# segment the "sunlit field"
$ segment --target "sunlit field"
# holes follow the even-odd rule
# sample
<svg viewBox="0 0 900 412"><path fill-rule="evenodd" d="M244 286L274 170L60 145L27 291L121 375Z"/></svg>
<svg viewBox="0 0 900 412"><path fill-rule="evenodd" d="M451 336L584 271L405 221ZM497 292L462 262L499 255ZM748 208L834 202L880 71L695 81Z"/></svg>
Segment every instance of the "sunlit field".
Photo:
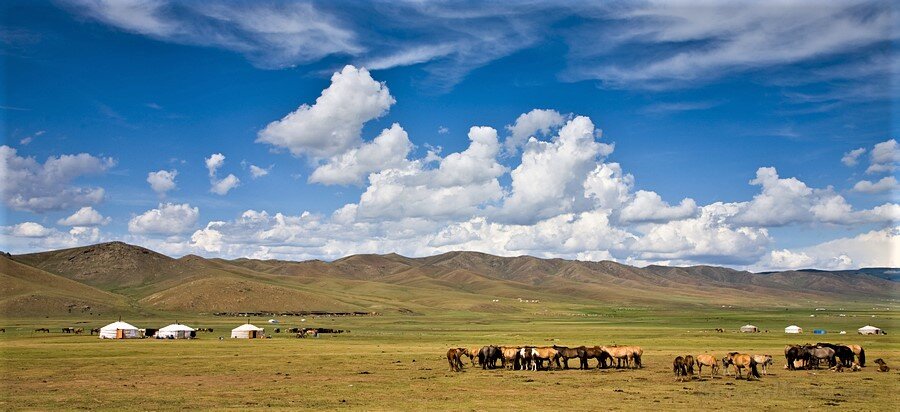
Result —
<svg viewBox="0 0 900 412"><path fill-rule="evenodd" d="M391 410L493 410L502 409L609 410L684 409L797 409L837 407L847 410L896 410L900 365L900 342L893 336L859 336L855 329L871 322L891 332L898 324L897 317L885 310L834 311L820 312L809 322L830 332L825 335L784 335L783 327L809 319L810 310L701 309L672 311L632 308L608 308L588 314L536 313L528 316L461 313L341 318L310 318L301 325L299 318L283 317L279 325L266 324L267 317L250 320L266 329L273 339L230 340L228 331L248 319L186 316L177 320L195 327L213 327L214 333L200 333L197 340L99 340L96 336L61 334L61 326L100 327L106 322L73 319L7 319L0 340L3 370L0 409L157 409L249 407ZM645 351L643 369L521 371L485 370L467 363L463 373L450 372L445 354L448 347L486 345L582 345L617 344L641 345ZM687 382L677 382L672 372L672 359L678 355L710 353L720 358L727 351L771 354L776 359L767 376L750 382L722 376L695 378ZM860 372L784 371L783 345L819 341L861 344L867 351L867 367ZM321 335L318 339L298 339L287 333L273 334L274 327L313 326L347 329L350 333ZM171 318L149 317L124 319L139 327L159 327L172 322ZM741 334L735 330L750 321L769 333ZM875 358L882 358L894 368L889 373L876 373ZM52 333L33 333L36 327L49 327Z"/></svg>

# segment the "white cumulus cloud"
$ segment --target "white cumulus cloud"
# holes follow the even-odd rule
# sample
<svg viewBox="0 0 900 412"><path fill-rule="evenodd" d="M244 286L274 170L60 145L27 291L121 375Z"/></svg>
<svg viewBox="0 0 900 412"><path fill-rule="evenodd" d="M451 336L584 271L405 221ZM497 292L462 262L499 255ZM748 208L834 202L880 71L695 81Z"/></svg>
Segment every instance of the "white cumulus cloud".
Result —
<svg viewBox="0 0 900 412"><path fill-rule="evenodd" d="M153 172L149 172L146 180L150 185L152 190L161 196L164 196L166 192L176 189L176 184L175 179L178 174L178 170L160 170Z"/></svg>
<svg viewBox="0 0 900 412"><path fill-rule="evenodd" d="M73 181L84 176L102 174L115 165L113 158L103 158L84 153L73 155L50 156L44 163L39 163L35 158L19 156L14 148L2 144L0 148L0 196L5 204L12 209L29 211L37 213L60 210L87 205L96 204L102 201L105 193L102 187L84 187L72 185Z"/></svg>
<svg viewBox="0 0 900 412"><path fill-rule="evenodd" d="M360 135L362 127L368 121L379 117L386 113L395 101L385 84L375 81L366 69L348 65L332 76L330 86L324 90L312 106L304 104L280 120L274 121L258 133L257 142L266 143L278 147L287 149L295 156L307 155L317 158L325 158L338 155L360 144Z"/></svg>
<svg viewBox="0 0 900 412"><path fill-rule="evenodd" d="M852 189L857 192L866 193L877 193L897 190L898 186L898 182L894 176L887 176L875 182L864 180L857 182Z"/></svg>
<svg viewBox="0 0 900 412"><path fill-rule="evenodd" d="M136 234L161 235L172 235L184 233L193 229L196 225L199 215L199 208L190 206L189 204L160 203L156 209L152 209L133 217L128 224L129 233Z"/></svg>
<svg viewBox="0 0 900 412"><path fill-rule="evenodd" d="M89 206L81 208L71 215L63 219L60 219L57 223L64 226L92 226L105 225L109 223L111 219L103 216L97 211Z"/></svg>

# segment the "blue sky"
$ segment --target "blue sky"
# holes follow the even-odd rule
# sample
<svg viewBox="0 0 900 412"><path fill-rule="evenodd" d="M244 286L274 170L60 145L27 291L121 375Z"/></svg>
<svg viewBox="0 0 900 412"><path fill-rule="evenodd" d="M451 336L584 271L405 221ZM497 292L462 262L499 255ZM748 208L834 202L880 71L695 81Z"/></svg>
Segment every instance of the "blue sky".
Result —
<svg viewBox="0 0 900 412"><path fill-rule="evenodd" d="M888 2L837 2L827 6L806 2L619 2L587 7L576 2L516 2L489 6L466 2L203 2L75 0L54 2L4 2L0 32L2 47L2 250L23 252L117 240L141 244L168 254L295 259L331 259L354 253L398 253L418 256L463 249L499 254L613 260L633 264L717 264L756 270L808 267L900 266L896 169L896 9Z"/></svg>

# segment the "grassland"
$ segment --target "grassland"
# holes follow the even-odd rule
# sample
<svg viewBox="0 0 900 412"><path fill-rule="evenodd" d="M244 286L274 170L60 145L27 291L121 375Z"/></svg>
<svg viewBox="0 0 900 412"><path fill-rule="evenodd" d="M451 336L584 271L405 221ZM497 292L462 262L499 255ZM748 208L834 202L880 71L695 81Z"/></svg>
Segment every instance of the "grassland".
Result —
<svg viewBox="0 0 900 412"><path fill-rule="evenodd" d="M352 332L299 340L282 333L271 339L249 341L228 339L228 330L248 319L182 315L177 320L198 327L214 327L215 333L203 333L194 341L101 341L95 337L59 334L58 328L65 326L100 327L106 319L58 318L3 319L7 332L0 336L1 367L0 409L115 409L162 410L195 407L211 409L252 407L387 410L556 410L761 409L768 410L838 408L845 410L897 410L898 372L900 368L900 341L894 335L865 337L855 334L855 329L871 322L891 332L900 325L893 311L862 306L818 313L810 309L757 310L750 308L663 309L631 307L602 307L570 312L562 308L547 311L534 304L532 312L509 314L438 312L415 316L390 315L370 317L308 319L303 325L348 329ZM645 347L645 368L638 370L568 370L529 372L468 368L462 373L450 373L445 357L447 347L492 344L635 344ZM872 365L857 373L782 370L784 344L820 340L862 344L867 350L869 363L879 356L895 367L890 373L877 373ZM671 359L678 354L712 353L719 356L729 350L771 354L777 358L771 374L754 383L721 377L676 382L671 372ZM171 322L174 314L147 314L142 318L124 319L140 327L159 327ZM783 327L792 323L831 331L824 336L782 334ZM770 333L742 334L732 331L749 321ZM280 327L300 326L298 318L284 317ZM52 334L32 334L34 327L53 327ZM730 330L724 334L711 331L718 326ZM250 319L260 327L266 319ZM848 336L833 333L845 329Z"/></svg>

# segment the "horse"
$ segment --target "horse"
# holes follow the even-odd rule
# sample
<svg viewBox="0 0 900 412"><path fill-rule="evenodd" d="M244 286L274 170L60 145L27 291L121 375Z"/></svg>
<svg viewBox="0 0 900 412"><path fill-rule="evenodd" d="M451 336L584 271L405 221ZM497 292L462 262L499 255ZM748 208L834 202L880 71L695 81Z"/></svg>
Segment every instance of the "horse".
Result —
<svg viewBox="0 0 900 412"><path fill-rule="evenodd" d="M711 371L710 378L712 379L713 375L717 374L719 369L717 357L706 354L701 355L697 355L695 359L698 369L698 375L702 375L702 366L709 366Z"/></svg>
<svg viewBox="0 0 900 412"><path fill-rule="evenodd" d="M84 332L84 328L75 328L74 331L75 334L82 334Z"/></svg>
<svg viewBox="0 0 900 412"><path fill-rule="evenodd" d="M850 367L854 361L855 356L853 350L847 346L841 345L836 345L828 343L817 343L817 346L830 348L835 351L835 355L845 367Z"/></svg>
<svg viewBox="0 0 900 412"><path fill-rule="evenodd" d="M518 354L520 347L504 346L500 346L501 356L501 367L508 369L515 370L519 369L519 359Z"/></svg>
<svg viewBox="0 0 900 412"><path fill-rule="evenodd" d="M464 348L450 348L447 352L447 358L450 368L451 372L461 372L463 368L461 357L467 353L467 350Z"/></svg>
<svg viewBox="0 0 900 412"><path fill-rule="evenodd" d="M70 327L65 327L61 329L62 334L63 333L72 333L74 332L74 328Z"/></svg>
<svg viewBox="0 0 900 412"><path fill-rule="evenodd" d="M685 362L685 358L681 356L677 356L673 362L673 371L677 379L675 380L684 381L688 374L687 368Z"/></svg>
<svg viewBox="0 0 900 412"><path fill-rule="evenodd" d="M33 330L35 331L33 332L39 332L50 333L50 330L47 328L37 328Z"/></svg>
<svg viewBox="0 0 900 412"><path fill-rule="evenodd" d="M795 370L799 364L804 365L801 367L806 367L810 366L811 354L807 346L796 345L785 346L785 356L787 363L787 369L791 370Z"/></svg>
<svg viewBox="0 0 900 412"><path fill-rule="evenodd" d="M281 329L279 328L275 328L274 331L274 333L281 333Z"/></svg>
<svg viewBox="0 0 900 412"><path fill-rule="evenodd" d="M499 347L491 345L480 348L478 356L479 362L482 366L482 369L496 369L496 361L503 357Z"/></svg>
<svg viewBox="0 0 900 412"><path fill-rule="evenodd" d="M848 346L857 358L860 366L863 367L865 366L865 352L863 348L859 345L845 345Z"/></svg>
<svg viewBox="0 0 900 412"><path fill-rule="evenodd" d="M569 369L568 364L568 360L573 358L577 358L581 361L582 359L586 359L586 355L583 347L576 348L572 348L561 346L554 345L553 348L558 351L558 356L556 360L557 364L557 368L561 368L559 360L562 359L564 367L564 369ZM581 366L584 366L584 362L580 362Z"/></svg>
<svg viewBox="0 0 900 412"><path fill-rule="evenodd" d="M755 360L757 364L761 366L763 376L764 375L768 375L767 370L767 366L773 364L773 359L771 355L753 355L753 359Z"/></svg>
<svg viewBox="0 0 900 412"><path fill-rule="evenodd" d="M5 333L6 331L6 329L4 328L0 328L0 333Z"/></svg>
<svg viewBox="0 0 900 412"><path fill-rule="evenodd" d="M543 367L545 361L547 361L547 369L553 369L553 363L555 362L559 365L559 351L551 346L538 346L532 349L531 358L532 362L536 362L539 367Z"/></svg>
<svg viewBox="0 0 900 412"><path fill-rule="evenodd" d="M626 368L631 366L632 361L634 353L633 350L628 347L622 346L601 346L601 349L605 352L609 354L612 358L616 360L616 367L617 369L622 367L623 363Z"/></svg>
<svg viewBox="0 0 900 412"><path fill-rule="evenodd" d="M831 348L827 347L813 346L806 347L810 355L811 365L808 366L809 369L813 366L818 369L820 361L824 359L828 361L828 367L832 367L836 364L835 355L835 350Z"/></svg>
<svg viewBox="0 0 900 412"><path fill-rule="evenodd" d="M477 347L471 347L467 348L467 352L473 367L476 366L476 361L478 357L481 347L475 346Z"/></svg>
<svg viewBox="0 0 900 412"><path fill-rule="evenodd" d="M537 370L537 365L535 359L535 357L537 354L536 350L532 347L523 347L519 349L518 358L520 359L523 370Z"/></svg>
<svg viewBox="0 0 900 412"><path fill-rule="evenodd" d="M584 350L585 356L581 360L581 369L588 369L588 359L596 359L598 362L598 369L608 367L606 360L609 359L611 360L611 356L607 352L603 351L601 347L597 346L589 347L582 346L578 348Z"/></svg>
<svg viewBox="0 0 900 412"><path fill-rule="evenodd" d="M879 365L878 372L889 372L890 370L886 363L882 358L877 358L874 362Z"/></svg>
<svg viewBox="0 0 900 412"><path fill-rule="evenodd" d="M643 368L642 361L643 349L639 346L628 346L632 351L632 357L636 368Z"/></svg>
<svg viewBox="0 0 900 412"><path fill-rule="evenodd" d="M691 355L686 355L684 358L684 362L688 376L693 376L694 372L694 368L695 360L693 356Z"/></svg>
<svg viewBox="0 0 900 412"><path fill-rule="evenodd" d="M736 379L742 379L742 370L748 367L747 380L751 380L751 376L759 379L760 375L757 368L757 363L750 354L741 354L738 352L730 352L723 359L723 364L726 369L727 374L727 366L730 365L734 366L736 373Z"/></svg>

